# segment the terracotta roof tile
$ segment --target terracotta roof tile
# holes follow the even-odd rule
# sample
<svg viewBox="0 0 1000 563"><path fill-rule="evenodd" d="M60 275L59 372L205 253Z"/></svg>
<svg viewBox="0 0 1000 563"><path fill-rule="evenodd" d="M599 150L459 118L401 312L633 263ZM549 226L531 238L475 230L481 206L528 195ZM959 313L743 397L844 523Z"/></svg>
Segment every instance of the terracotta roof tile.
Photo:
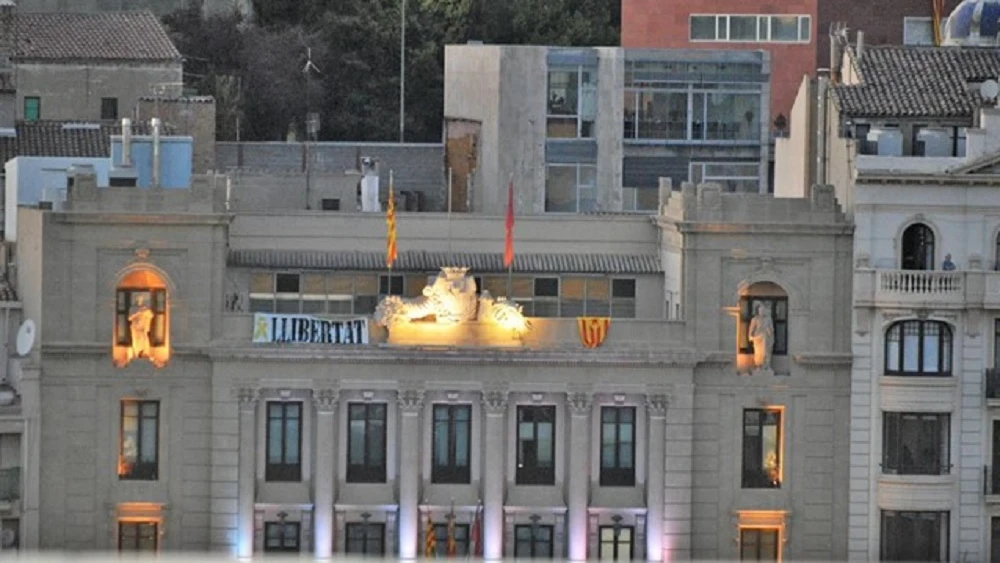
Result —
<svg viewBox="0 0 1000 563"><path fill-rule="evenodd" d="M16 14L17 56L21 59L166 61L181 61L181 55L170 39L164 27L150 11L89 14L83 13L20 13Z"/></svg>
<svg viewBox="0 0 1000 563"><path fill-rule="evenodd" d="M1000 50L993 48L886 46L867 46L857 64L861 83L853 85L837 85L833 90L836 102L846 117L941 117L970 118L981 105L978 90L969 86L990 79L1000 79Z"/></svg>

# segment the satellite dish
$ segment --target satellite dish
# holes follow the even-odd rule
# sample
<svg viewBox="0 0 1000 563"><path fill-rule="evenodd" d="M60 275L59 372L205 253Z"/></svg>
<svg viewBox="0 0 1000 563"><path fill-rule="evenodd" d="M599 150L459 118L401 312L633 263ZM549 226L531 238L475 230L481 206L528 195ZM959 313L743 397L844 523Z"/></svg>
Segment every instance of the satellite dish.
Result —
<svg viewBox="0 0 1000 563"><path fill-rule="evenodd" d="M995 80L991 79L983 82L980 86L980 94L983 99L989 101L995 100L1000 92L1000 84Z"/></svg>
<svg viewBox="0 0 1000 563"><path fill-rule="evenodd" d="M26 319L21 325L18 331L16 341L16 350L19 356L26 356L32 349L35 339L35 323L30 319Z"/></svg>
<svg viewBox="0 0 1000 563"><path fill-rule="evenodd" d="M0 548L7 549L14 548L16 545L17 536L15 530L9 529L3 529L0 533Z"/></svg>

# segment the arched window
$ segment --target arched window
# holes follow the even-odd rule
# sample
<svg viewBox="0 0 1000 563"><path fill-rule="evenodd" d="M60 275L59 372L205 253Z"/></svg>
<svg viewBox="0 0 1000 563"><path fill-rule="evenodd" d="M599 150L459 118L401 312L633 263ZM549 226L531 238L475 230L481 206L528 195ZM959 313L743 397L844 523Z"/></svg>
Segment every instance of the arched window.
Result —
<svg viewBox="0 0 1000 563"><path fill-rule="evenodd" d="M158 367L164 365L169 357L169 316L167 290L166 285L161 277L149 270L137 270L126 275L119 283L116 289L115 302L113 353L116 365L123 367L136 358L146 358Z"/></svg>
<svg viewBox="0 0 1000 563"><path fill-rule="evenodd" d="M934 270L935 243L934 235L931 229L922 223L916 223L906 228L902 236L902 242L901 269L906 270Z"/></svg>
<svg viewBox="0 0 1000 563"><path fill-rule="evenodd" d="M952 365L952 331L948 324L937 321L906 320L895 323L887 330L885 340L885 375L924 376L950 376Z"/></svg>
<svg viewBox="0 0 1000 563"><path fill-rule="evenodd" d="M737 338L739 354L753 354L753 344L749 336L749 329L751 321L756 313L758 305L762 305L768 309L773 324L774 336L773 355L787 355L788 329L788 297L782 288L772 282L761 282L750 285L745 294L740 297L740 320Z"/></svg>

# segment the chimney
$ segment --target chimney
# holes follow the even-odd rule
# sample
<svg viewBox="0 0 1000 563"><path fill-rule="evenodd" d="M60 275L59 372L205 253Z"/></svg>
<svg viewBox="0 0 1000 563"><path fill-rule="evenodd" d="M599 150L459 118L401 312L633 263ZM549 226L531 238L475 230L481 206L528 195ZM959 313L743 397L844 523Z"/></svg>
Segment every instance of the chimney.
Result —
<svg viewBox="0 0 1000 563"><path fill-rule="evenodd" d="M857 31L857 39L856 56L859 61L863 57L864 53L865 44L864 43L864 31Z"/></svg>
<svg viewBox="0 0 1000 563"><path fill-rule="evenodd" d="M161 150L160 143L161 121L158 117L151 118L152 134L152 164L151 187L156 188L160 188L160 172Z"/></svg>
<svg viewBox="0 0 1000 563"><path fill-rule="evenodd" d="M132 129L131 124L131 119L127 118L123 118L121 121L122 133L122 146L121 167L126 168L131 166Z"/></svg>

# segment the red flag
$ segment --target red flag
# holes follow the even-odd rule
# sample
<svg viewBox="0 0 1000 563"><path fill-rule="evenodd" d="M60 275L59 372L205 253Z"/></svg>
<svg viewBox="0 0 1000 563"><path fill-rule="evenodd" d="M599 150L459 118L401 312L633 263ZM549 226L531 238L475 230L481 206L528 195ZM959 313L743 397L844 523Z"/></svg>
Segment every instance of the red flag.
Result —
<svg viewBox="0 0 1000 563"><path fill-rule="evenodd" d="M514 205L513 192L514 188L513 179L513 174L511 174L508 190L508 198L505 228L506 226L504 253L504 267L510 267L514 258L513 236L514 220Z"/></svg>
<svg viewBox="0 0 1000 563"><path fill-rule="evenodd" d="M481 534L481 521L480 517L481 513L481 508L477 506L474 519L470 533L469 552L469 556L474 557L480 557L482 553Z"/></svg>

